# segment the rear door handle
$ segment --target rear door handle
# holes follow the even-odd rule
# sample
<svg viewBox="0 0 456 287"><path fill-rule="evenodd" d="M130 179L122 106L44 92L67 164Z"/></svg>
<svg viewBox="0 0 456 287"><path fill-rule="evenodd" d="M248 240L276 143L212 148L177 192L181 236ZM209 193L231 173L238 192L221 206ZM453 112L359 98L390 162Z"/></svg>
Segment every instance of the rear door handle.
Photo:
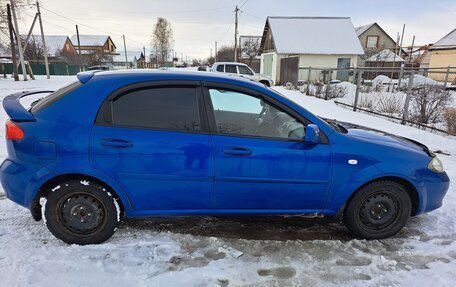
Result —
<svg viewBox="0 0 456 287"><path fill-rule="evenodd" d="M133 145L130 141L122 139L106 138L100 140L100 142L102 146L118 148L125 148L130 147Z"/></svg>
<svg viewBox="0 0 456 287"><path fill-rule="evenodd" d="M248 156L252 154L252 152L250 149L241 147L223 147L222 150L224 154L235 155L244 156Z"/></svg>

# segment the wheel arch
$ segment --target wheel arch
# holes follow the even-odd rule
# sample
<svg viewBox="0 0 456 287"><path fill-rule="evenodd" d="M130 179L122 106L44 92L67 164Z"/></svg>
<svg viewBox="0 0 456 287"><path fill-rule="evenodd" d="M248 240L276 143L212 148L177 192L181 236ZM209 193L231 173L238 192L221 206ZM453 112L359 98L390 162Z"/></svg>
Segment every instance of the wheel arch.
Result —
<svg viewBox="0 0 456 287"><path fill-rule="evenodd" d="M395 176L385 176L381 177L375 178L366 182L353 191L342 206L341 206L336 215L336 218L341 219L343 218L343 214L347 203L356 193L364 187L375 182L388 181L394 182L400 184L406 191L411 201L412 207L411 212L411 216L415 216L418 212L419 208L420 197L418 191L414 185L408 180L401 177Z"/></svg>
<svg viewBox="0 0 456 287"><path fill-rule="evenodd" d="M30 208L31 213L34 220L39 221L42 219L41 206L40 202L40 198L45 197L50 193L52 188L61 183L65 181L72 180L87 180L95 182L99 184L108 189L118 203L121 210L121 217L124 217L126 212L126 206L124 205L130 206L129 199L123 196L114 189L111 185L100 179L90 175L78 173L69 173L65 174L61 174L49 179L41 185L32 201Z"/></svg>

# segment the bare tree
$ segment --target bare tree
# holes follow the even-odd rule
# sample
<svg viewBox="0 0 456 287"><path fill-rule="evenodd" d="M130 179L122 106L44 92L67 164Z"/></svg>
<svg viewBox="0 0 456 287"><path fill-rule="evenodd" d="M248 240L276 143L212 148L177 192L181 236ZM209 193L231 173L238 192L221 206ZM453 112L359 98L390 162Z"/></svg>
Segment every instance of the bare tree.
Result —
<svg viewBox="0 0 456 287"><path fill-rule="evenodd" d="M212 65L215 63L215 57L211 56L213 57L210 57L206 59L206 64L211 66Z"/></svg>
<svg viewBox="0 0 456 287"><path fill-rule="evenodd" d="M7 20L7 4L10 4L10 0L0 0L0 45L3 45L4 47L8 47L10 46L9 41L8 18ZM22 15L21 11L25 8L25 6L30 4L32 0L16 0L15 3L18 20L22 19L21 15Z"/></svg>
<svg viewBox="0 0 456 287"><path fill-rule="evenodd" d="M451 101L451 95L449 91L440 86L434 85L427 85L413 91L411 96L412 106L412 114L411 112L412 119L420 123L428 124L429 123L435 123L441 120L443 112L448 106Z"/></svg>
<svg viewBox="0 0 456 287"><path fill-rule="evenodd" d="M68 52L66 49L59 49L56 51L56 55L55 55L57 59L65 62L68 64L78 64L79 62L79 58L77 52L75 53Z"/></svg>
<svg viewBox="0 0 456 287"><path fill-rule="evenodd" d="M259 54L259 50L261 38L257 37L243 37L245 38L241 38L242 42L240 47L241 51L241 59L244 59L248 61L248 65L251 66L252 64L253 59L255 59Z"/></svg>
<svg viewBox="0 0 456 287"><path fill-rule="evenodd" d="M29 61L34 62L41 61L44 57L44 51L41 44L41 40L38 38L39 36L32 35L29 40L27 46L27 48L28 49L24 50L24 58ZM22 45L24 48L25 40L25 36L24 39L20 39L22 40Z"/></svg>
<svg viewBox="0 0 456 287"><path fill-rule="evenodd" d="M113 57L109 55L100 54L95 52L89 54L83 55L83 60L82 58L83 64L90 66L96 66L103 65L108 63L112 63L113 59Z"/></svg>
<svg viewBox="0 0 456 287"><path fill-rule="evenodd" d="M217 61L220 62L232 62L234 58L234 46L223 46L218 50L217 55Z"/></svg>
<svg viewBox="0 0 456 287"><path fill-rule="evenodd" d="M159 65L164 66L168 58L168 56L173 44L173 33L171 23L164 18L159 17L155 25L152 36L152 44L153 48L156 52L157 56L157 61Z"/></svg>
<svg viewBox="0 0 456 287"><path fill-rule="evenodd" d="M446 124L448 133L450 133L454 135L456 135L456 108L452 107L451 107L444 109L443 117Z"/></svg>

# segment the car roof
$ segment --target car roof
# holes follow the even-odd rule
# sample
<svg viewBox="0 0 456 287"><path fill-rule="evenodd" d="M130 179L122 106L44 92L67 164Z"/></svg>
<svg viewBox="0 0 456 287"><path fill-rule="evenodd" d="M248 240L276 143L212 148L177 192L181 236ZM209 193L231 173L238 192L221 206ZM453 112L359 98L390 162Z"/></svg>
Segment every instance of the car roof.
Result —
<svg viewBox="0 0 456 287"><path fill-rule="evenodd" d="M240 65L247 66L246 64L237 62L216 62L212 65L222 65L227 64L236 65Z"/></svg>
<svg viewBox="0 0 456 287"><path fill-rule="evenodd" d="M219 73L200 71L186 71L164 70L133 69L135 70L96 71L89 71L78 73L77 76L81 83L85 83L93 78L94 80L102 78L106 79L108 77L114 79L122 78L131 80L131 82L135 82L135 79L146 80L183 80L194 81L223 82L235 84L250 84L250 85L263 87L263 85L252 80L234 75L223 73Z"/></svg>

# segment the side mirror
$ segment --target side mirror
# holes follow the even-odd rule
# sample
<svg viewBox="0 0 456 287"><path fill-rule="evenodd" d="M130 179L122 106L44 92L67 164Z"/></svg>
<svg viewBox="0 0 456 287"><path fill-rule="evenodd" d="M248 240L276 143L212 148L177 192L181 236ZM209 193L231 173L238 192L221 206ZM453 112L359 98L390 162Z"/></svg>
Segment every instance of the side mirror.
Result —
<svg viewBox="0 0 456 287"><path fill-rule="evenodd" d="M308 124L306 128L305 139L304 137L304 142L311 144L318 144L320 141L320 131L318 126L314 124Z"/></svg>

